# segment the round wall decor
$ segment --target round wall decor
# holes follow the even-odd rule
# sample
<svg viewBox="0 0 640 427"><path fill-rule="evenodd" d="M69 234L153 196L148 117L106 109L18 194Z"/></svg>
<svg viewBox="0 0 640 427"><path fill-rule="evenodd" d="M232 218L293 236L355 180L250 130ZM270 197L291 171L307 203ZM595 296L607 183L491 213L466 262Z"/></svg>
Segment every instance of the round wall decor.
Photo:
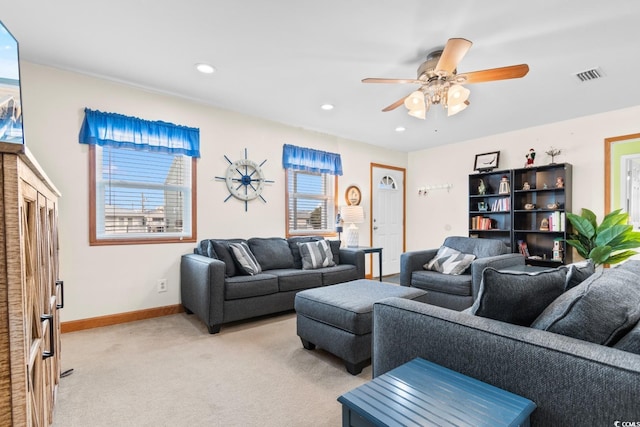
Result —
<svg viewBox="0 0 640 427"><path fill-rule="evenodd" d="M348 187L345 193L345 198L348 205L359 205L361 201L361 192L360 190L357 186L353 185Z"/></svg>
<svg viewBox="0 0 640 427"><path fill-rule="evenodd" d="M225 155L225 159L230 163L223 177L214 177L219 180L224 180L227 188L230 194L223 202L227 202L232 196L245 202L245 212L248 208L248 201L259 198L266 202L262 194L264 189L265 183L273 183L274 181L265 179L261 166L266 162L266 158L261 164L248 159L246 147L245 149L245 158L234 161L232 161Z"/></svg>

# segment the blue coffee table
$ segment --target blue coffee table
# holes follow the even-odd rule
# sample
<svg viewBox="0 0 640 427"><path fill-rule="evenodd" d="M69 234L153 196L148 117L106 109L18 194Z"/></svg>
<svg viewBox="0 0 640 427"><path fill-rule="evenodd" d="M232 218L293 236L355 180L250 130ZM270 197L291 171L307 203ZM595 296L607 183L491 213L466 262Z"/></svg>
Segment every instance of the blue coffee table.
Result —
<svg viewBox="0 0 640 427"><path fill-rule="evenodd" d="M535 402L461 374L420 358L416 358L339 397L338 401L343 405L343 426L363 427L368 426L528 426L530 415L536 407Z"/></svg>

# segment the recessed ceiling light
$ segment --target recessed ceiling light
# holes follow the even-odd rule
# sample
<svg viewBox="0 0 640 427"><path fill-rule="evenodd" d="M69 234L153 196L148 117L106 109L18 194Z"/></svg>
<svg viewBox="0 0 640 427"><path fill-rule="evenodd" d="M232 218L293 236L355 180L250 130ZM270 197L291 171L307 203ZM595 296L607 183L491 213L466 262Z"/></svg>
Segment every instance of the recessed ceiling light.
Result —
<svg viewBox="0 0 640 427"><path fill-rule="evenodd" d="M406 128L402 126L399 126L395 128L395 131L398 132L403 132L407 129Z"/></svg>
<svg viewBox="0 0 640 427"><path fill-rule="evenodd" d="M334 105L330 104L326 103L328 104L325 104L321 105L321 109L322 109L326 111L332 110L334 107Z"/></svg>
<svg viewBox="0 0 640 427"><path fill-rule="evenodd" d="M198 71L205 74L211 74L215 72L216 70L214 67L208 64L204 63L199 63L195 65L195 66Z"/></svg>

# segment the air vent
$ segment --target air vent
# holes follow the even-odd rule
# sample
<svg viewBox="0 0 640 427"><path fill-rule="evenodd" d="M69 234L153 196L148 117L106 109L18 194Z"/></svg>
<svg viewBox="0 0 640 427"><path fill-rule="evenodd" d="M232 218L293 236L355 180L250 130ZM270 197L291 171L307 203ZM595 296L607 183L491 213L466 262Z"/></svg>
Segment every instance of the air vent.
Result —
<svg viewBox="0 0 640 427"><path fill-rule="evenodd" d="M599 67L595 67L597 68L594 68L577 73L574 75L581 81L579 82L584 82L602 78L604 77L604 73L603 73L601 68Z"/></svg>

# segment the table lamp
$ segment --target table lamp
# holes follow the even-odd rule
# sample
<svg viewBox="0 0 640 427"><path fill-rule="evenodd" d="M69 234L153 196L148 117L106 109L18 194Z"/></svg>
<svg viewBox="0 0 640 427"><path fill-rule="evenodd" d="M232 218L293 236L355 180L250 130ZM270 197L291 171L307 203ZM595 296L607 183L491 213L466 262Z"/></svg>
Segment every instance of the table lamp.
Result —
<svg viewBox="0 0 640 427"><path fill-rule="evenodd" d="M341 216L343 221L349 225L346 231L346 247L359 247L359 232L358 227L354 224L361 224L364 220L364 211L361 206L353 205L348 206L343 206L341 209Z"/></svg>

